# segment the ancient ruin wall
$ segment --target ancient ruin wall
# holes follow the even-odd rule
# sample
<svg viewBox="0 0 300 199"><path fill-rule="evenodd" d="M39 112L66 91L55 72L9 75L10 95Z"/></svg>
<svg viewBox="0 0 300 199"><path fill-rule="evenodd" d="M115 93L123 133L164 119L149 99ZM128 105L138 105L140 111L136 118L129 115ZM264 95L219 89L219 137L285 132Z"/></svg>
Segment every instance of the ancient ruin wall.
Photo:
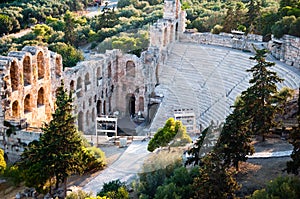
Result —
<svg viewBox="0 0 300 199"><path fill-rule="evenodd" d="M54 97L53 95L54 91L52 85L56 85L60 78L52 75L50 69L52 65L50 65L50 59L55 59L56 61L53 67L60 71L62 64L62 60L60 55L53 53L51 58L49 49L38 47L30 47L28 46L23 48L21 52L10 52L7 57L0 57L1 63L4 70L2 71L3 79L2 86L4 97L3 95L2 104L6 107L2 107L5 111L5 119L14 122L18 122L22 119L26 119L27 124L33 127L40 127L43 121L49 121L51 118L51 114L54 109Z"/></svg>

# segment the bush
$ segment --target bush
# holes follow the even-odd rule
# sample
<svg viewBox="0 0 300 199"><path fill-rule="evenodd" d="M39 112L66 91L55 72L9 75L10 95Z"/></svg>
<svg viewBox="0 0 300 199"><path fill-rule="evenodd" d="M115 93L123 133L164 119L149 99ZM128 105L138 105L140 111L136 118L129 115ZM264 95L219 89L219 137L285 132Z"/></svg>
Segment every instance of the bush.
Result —
<svg viewBox="0 0 300 199"><path fill-rule="evenodd" d="M266 189L256 190L250 198L252 199L256 199L275 198L281 198L296 199L300 198L300 179L297 177L282 177L280 176L275 179L267 184L267 188Z"/></svg>
<svg viewBox="0 0 300 199"><path fill-rule="evenodd" d="M91 193L87 193L82 190L78 190L77 192L73 192L68 195L67 195L66 199L85 199L89 197L91 197L92 194Z"/></svg>
<svg viewBox="0 0 300 199"><path fill-rule="evenodd" d="M0 174L1 174L5 171L6 167L6 162L4 156L4 152L1 148L0 151Z"/></svg>
<svg viewBox="0 0 300 199"><path fill-rule="evenodd" d="M113 181L106 183L105 182L101 191L97 193L97 196L107 196L108 198L115 199L129 199L129 194L127 190L126 191L126 186L124 182L122 182L118 179Z"/></svg>
<svg viewBox="0 0 300 199"><path fill-rule="evenodd" d="M60 42L56 43L54 43L48 46L51 51L57 52L57 53L62 55L63 60L63 64L64 68L67 67L71 67L75 66L78 62L84 59L82 52L81 52L72 46L68 44Z"/></svg>
<svg viewBox="0 0 300 199"><path fill-rule="evenodd" d="M223 26L217 24L217 26L216 24L212 30L212 33L215 34L220 34L223 28Z"/></svg>
<svg viewBox="0 0 300 199"><path fill-rule="evenodd" d="M102 150L96 147L88 147L84 150L86 150L85 157L86 158L84 158L86 162L85 165L86 166L85 171L97 170L101 169L106 165L106 161L105 154Z"/></svg>
<svg viewBox="0 0 300 199"><path fill-rule="evenodd" d="M5 178L11 183L15 186L17 186L24 180L23 178L23 174L18 167L18 166L11 165L13 166L6 167L5 171L4 169L3 177Z"/></svg>
<svg viewBox="0 0 300 199"><path fill-rule="evenodd" d="M155 195L157 188L162 185L165 181L166 178L168 178L173 175L174 170L177 168L182 166L182 152L184 151L176 149L178 150L176 151L171 153L167 151L159 151L161 152L157 154L153 154L144 162L142 173L139 174L139 180L135 189L140 198L153 198Z"/></svg>

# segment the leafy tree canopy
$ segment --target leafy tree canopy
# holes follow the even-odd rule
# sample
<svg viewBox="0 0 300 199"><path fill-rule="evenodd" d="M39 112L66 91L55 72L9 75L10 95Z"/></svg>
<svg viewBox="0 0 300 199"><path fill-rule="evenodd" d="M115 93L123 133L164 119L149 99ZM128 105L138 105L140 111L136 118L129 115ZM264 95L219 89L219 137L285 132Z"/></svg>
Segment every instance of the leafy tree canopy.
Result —
<svg viewBox="0 0 300 199"><path fill-rule="evenodd" d="M175 121L174 118L169 118L166 122L165 126L157 131L154 136L150 141L148 145L148 150L151 152L160 147L164 147L169 145L167 144L180 145L184 145L191 142L191 138L187 135L186 130L187 129L183 126L181 121ZM173 141L172 143L170 142Z"/></svg>

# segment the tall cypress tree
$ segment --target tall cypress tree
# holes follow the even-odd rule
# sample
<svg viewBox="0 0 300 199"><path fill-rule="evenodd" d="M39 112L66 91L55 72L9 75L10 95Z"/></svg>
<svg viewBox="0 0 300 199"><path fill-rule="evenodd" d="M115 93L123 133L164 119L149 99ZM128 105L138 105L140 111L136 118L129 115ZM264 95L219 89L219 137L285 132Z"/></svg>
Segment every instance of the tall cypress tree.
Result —
<svg viewBox="0 0 300 199"><path fill-rule="evenodd" d="M244 103L244 107L245 115L251 120L250 125L250 129L253 134L260 135L262 136L262 141L265 141L265 136L269 131L272 127L276 126L275 117L276 113L280 110L280 107L275 105L277 90L276 83L284 81L280 78L279 78L275 72L268 69L276 64L275 63L266 61L265 59L267 51L266 49L256 49L256 54L254 57L250 57L250 59L254 60L258 63L246 72L252 72L252 78L249 82L251 85L246 91L242 92L241 98Z"/></svg>
<svg viewBox="0 0 300 199"><path fill-rule="evenodd" d="M243 111L243 103L240 99L236 104L233 113L227 116L226 120L221 133L217 146L219 150L223 155L225 165L229 166L233 165L239 171L239 161L247 161L247 155L252 155L254 152L254 147L251 143L252 134L249 130L249 125L250 121L245 115Z"/></svg>
<svg viewBox="0 0 300 199"><path fill-rule="evenodd" d="M66 183L67 177L75 173L81 173L83 165L80 164L81 160L80 155L82 151L83 147L83 142L81 136L78 131L76 123L76 117L72 114L74 109L73 102L72 93L68 94L64 88L63 81L57 91L56 104L56 109L52 116L53 118L48 125L47 123L42 129L44 133L42 137L41 136L41 141L50 153L49 155L49 159L52 163L52 167L51 169L56 179L56 187L57 189L60 183ZM66 188L66 184L64 184L64 188Z"/></svg>
<svg viewBox="0 0 300 199"><path fill-rule="evenodd" d="M81 173L84 167L82 159L82 155L84 152L84 147L83 142L76 125L76 119L73 115L73 102L72 93L68 94L64 87L63 81L56 94L56 109L52 116L52 120L42 128L43 133L41 136L40 140L30 146L21 156L20 168L25 170L25 181L29 184L40 189L41 190L47 183L48 189L45 190L48 191L51 187L48 182L55 181L56 189L62 184L64 187L64 192L66 195L66 184L68 176L75 173Z"/></svg>

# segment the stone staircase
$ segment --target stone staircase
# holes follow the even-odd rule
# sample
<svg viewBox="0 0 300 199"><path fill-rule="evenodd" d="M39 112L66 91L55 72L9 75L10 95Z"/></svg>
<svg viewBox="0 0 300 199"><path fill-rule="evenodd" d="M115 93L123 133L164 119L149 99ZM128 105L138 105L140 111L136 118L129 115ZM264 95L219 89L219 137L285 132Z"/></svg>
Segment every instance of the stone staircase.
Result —
<svg viewBox="0 0 300 199"><path fill-rule="evenodd" d="M203 45L187 43L175 43L168 58L159 71L160 81L160 85L156 88L156 92L164 94L164 98L150 127L150 132L156 132L158 128L163 127L164 123L169 117L173 117L174 109L193 109L196 115L197 129L201 125L204 129L213 121L217 123L223 122L227 116L231 111L230 107L234 102L238 95L249 87L249 81L251 74L245 71L257 63L249 59L253 54L227 48L207 45ZM292 88L298 88L300 83L300 70L296 69L291 70L289 66L276 61L276 67L272 68L282 78L287 79L282 83L277 85L279 89L285 86Z"/></svg>

